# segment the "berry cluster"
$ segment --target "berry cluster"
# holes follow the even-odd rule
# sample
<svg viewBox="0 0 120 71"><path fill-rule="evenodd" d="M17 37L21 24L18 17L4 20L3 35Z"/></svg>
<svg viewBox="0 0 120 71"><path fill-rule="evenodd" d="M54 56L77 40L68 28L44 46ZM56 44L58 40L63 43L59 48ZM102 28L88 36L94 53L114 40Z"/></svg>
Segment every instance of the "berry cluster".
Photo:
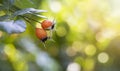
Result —
<svg viewBox="0 0 120 71"><path fill-rule="evenodd" d="M47 34L46 30L50 30L52 33L53 28L54 30L55 21L53 20L54 21L47 20L45 20L40 23L42 28L36 28L35 32L38 39L39 39L43 42L44 42L48 39L50 39L51 35L49 38L47 35Z"/></svg>

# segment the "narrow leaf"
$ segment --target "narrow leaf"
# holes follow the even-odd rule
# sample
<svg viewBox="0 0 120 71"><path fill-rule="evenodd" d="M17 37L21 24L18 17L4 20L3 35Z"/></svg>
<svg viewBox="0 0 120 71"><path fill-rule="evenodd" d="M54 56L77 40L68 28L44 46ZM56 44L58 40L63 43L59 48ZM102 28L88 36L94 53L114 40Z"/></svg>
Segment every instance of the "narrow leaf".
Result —
<svg viewBox="0 0 120 71"><path fill-rule="evenodd" d="M3 0L3 6L7 9L8 9L14 4L14 0Z"/></svg>
<svg viewBox="0 0 120 71"><path fill-rule="evenodd" d="M37 14L33 14L36 16L42 18L46 18L48 17L41 15Z"/></svg>
<svg viewBox="0 0 120 71"><path fill-rule="evenodd" d="M5 9L4 8L3 6L0 6L0 11Z"/></svg>
<svg viewBox="0 0 120 71"><path fill-rule="evenodd" d="M0 21L3 21L9 19L11 17L8 15L2 15L4 16L0 16Z"/></svg>
<svg viewBox="0 0 120 71"><path fill-rule="evenodd" d="M17 11L13 14L13 17L20 15L29 14L35 13L46 12L46 10L40 10L32 8L28 8L24 9Z"/></svg>
<svg viewBox="0 0 120 71"><path fill-rule="evenodd" d="M13 20L9 20L11 21L6 21L0 22L0 30L2 30L10 34L15 33L20 33L25 31L26 29L26 25L24 21L23 20L19 20L15 21Z"/></svg>

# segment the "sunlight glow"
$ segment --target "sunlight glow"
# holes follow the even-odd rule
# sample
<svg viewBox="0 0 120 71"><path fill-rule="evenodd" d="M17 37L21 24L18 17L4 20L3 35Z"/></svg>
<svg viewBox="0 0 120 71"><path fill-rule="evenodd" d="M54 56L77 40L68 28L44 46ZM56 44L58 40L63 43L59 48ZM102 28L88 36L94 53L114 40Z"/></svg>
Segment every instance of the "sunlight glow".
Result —
<svg viewBox="0 0 120 71"><path fill-rule="evenodd" d="M63 27L58 27L56 30L57 35L61 37L64 37L67 33L66 29Z"/></svg>
<svg viewBox="0 0 120 71"><path fill-rule="evenodd" d="M76 52L73 48L69 47L66 49L66 54L69 56L75 56L76 54Z"/></svg>
<svg viewBox="0 0 120 71"><path fill-rule="evenodd" d="M98 61L101 63L106 63L109 59L109 57L107 53L103 52L99 54L98 57Z"/></svg>
<svg viewBox="0 0 120 71"><path fill-rule="evenodd" d="M56 1L54 1L50 3L50 9L54 12L59 12L61 10L61 6L60 2Z"/></svg>
<svg viewBox="0 0 120 71"><path fill-rule="evenodd" d="M88 45L85 49L85 53L88 55L93 56L96 52L96 48L92 45Z"/></svg>
<svg viewBox="0 0 120 71"><path fill-rule="evenodd" d="M81 66L77 63L70 63L67 68L67 71L81 71Z"/></svg>

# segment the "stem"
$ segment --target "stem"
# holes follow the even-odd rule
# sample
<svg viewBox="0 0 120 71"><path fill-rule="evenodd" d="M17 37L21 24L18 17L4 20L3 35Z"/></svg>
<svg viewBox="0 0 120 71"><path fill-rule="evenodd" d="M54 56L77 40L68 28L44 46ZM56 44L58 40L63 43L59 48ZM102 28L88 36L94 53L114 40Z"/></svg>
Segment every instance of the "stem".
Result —
<svg viewBox="0 0 120 71"><path fill-rule="evenodd" d="M26 16L22 16L32 20L39 23L42 23L38 21Z"/></svg>
<svg viewBox="0 0 120 71"><path fill-rule="evenodd" d="M28 20L30 19L28 19L24 17L23 17L32 27L33 29L37 28L33 26L35 25L32 25L30 21Z"/></svg>

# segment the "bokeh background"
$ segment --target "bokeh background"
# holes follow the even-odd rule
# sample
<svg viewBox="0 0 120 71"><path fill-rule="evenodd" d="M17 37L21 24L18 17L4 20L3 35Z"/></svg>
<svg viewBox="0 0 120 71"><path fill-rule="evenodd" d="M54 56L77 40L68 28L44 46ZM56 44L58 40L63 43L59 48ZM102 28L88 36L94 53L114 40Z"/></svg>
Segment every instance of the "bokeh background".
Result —
<svg viewBox="0 0 120 71"><path fill-rule="evenodd" d="M48 17L48 19L52 18L56 18L56 22L55 31L53 31L53 40L47 40L45 46L46 44L46 49L40 41L35 35L35 32L33 27L28 23L27 22L27 27L26 31L20 34L12 34L10 35L2 31L0 31L0 71L120 71L120 0L15 0L15 6L16 6L22 9L31 7L39 9L47 10L48 12L41 14ZM36 22L37 26L40 26L40 24ZM32 24L36 24L33 21ZM37 20L40 21L42 20Z"/></svg>

